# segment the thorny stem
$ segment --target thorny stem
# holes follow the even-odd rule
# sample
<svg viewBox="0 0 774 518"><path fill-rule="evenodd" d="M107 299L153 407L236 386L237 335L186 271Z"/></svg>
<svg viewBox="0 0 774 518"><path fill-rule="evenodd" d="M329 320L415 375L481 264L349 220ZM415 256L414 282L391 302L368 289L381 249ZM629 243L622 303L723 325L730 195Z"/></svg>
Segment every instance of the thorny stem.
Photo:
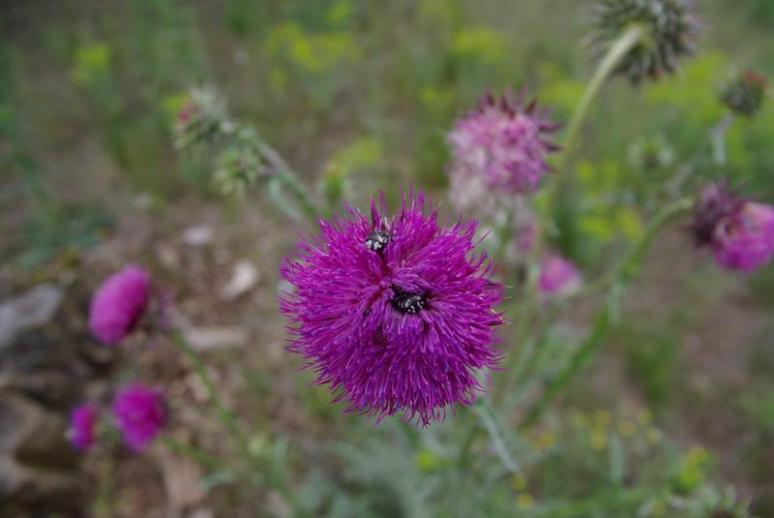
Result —
<svg viewBox="0 0 774 518"><path fill-rule="evenodd" d="M308 191L298 179L296 174L292 169L276 151L270 146L261 140L258 140L257 147L259 152L269 163L272 166L274 178L295 197L301 210L311 223L315 224L317 223L320 212L312 201L311 197Z"/></svg>
<svg viewBox="0 0 774 518"><path fill-rule="evenodd" d="M633 280L639 270L645 254L659 231L675 217L691 209L694 202L689 198L683 198L666 206L658 212L651 221L641 239L625 258L613 271L607 297L598 312L591 330L584 341L564 368L549 383L539 400L533 405L521 425L521 429L528 429L539 420L545 410L580 370L588 364L601 347L614 314L618 307L620 299L629 283Z"/></svg>

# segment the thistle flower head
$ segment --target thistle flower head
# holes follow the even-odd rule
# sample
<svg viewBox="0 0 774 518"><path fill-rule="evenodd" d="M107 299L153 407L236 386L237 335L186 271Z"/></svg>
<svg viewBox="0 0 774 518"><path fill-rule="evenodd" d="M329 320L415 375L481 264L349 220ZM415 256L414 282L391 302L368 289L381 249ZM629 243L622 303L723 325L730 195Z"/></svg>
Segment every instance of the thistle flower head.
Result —
<svg viewBox="0 0 774 518"><path fill-rule="evenodd" d="M567 296L578 291L581 287L582 279L580 272L572 262L558 255L551 255L542 261L538 281L538 288L541 294L547 298L555 298Z"/></svg>
<svg viewBox="0 0 774 518"><path fill-rule="evenodd" d="M724 184L712 184L703 190L696 204L693 226L693 232L697 244L712 248L716 262L723 267L731 270L752 271L762 266L774 257L774 207L737 197L730 193Z"/></svg>
<svg viewBox="0 0 774 518"><path fill-rule="evenodd" d="M378 419L399 413L424 425L443 418L447 409L456 403L471 404L481 387L476 374L497 364L500 355L494 350L495 328L503 323L495 307L501 299L502 286L488 279L490 267L485 255L476 253L476 222L441 225L436 212L421 194L405 194L400 210L393 217L387 214L384 199L372 200L370 217L350 207L343 218L321 223L321 239L300 244L300 257L285 262L281 274L295 289L281 298L281 310L291 319L292 351L303 354L317 374L317 382L330 385L338 400L347 400L350 410L374 416Z"/></svg>
<svg viewBox="0 0 774 518"><path fill-rule="evenodd" d="M231 126L223 99L219 97L214 89L204 87L200 88L192 88L183 107L178 113L174 126L174 136L175 148L183 150L204 143L212 143L221 131L228 132Z"/></svg>
<svg viewBox="0 0 774 518"><path fill-rule="evenodd" d="M91 448L94 444L96 440L96 430L98 422L99 411L96 406L87 403L80 405L73 410L70 417L70 426L68 432L69 439L74 448L81 451L85 451Z"/></svg>
<svg viewBox="0 0 774 518"><path fill-rule="evenodd" d="M759 111L764 101L767 91L768 84L766 77L753 71L748 71L726 84L721 93L721 100L731 111L738 115L746 117L752 117Z"/></svg>
<svg viewBox="0 0 774 518"><path fill-rule="evenodd" d="M150 277L143 269L133 265L129 265L119 272L114 274L104 281L93 297L90 308L89 325L92 334L103 343L110 345L118 343L134 330L147 308L151 292Z"/></svg>
<svg viewBox="0 0 774 518"><path fill-rule="evenodd" d="M449 172L451 183L451 196L456 205L464 209L491 203L493 193L499 193L512 198L514 194L530 194L538 188L542 179L550 169L546 161L549 153L559 148L548 140L548 135L559 127L548 121L545 114L540 112L534 100L526 104L523 91L516 96L507 94L497 98L491 95L486 96L477 109L458 120L448 137L452 150L453 162Z"/></svg>
<svg viewBox="0 0 774 518"><path fill-rule="evenodd" d="M135 452L143 450L160 432L166 421L167 413L164 398L160 393L141 384L133 384L121 390L117 395L113 404L113 413L118 427L127 446Z"/></svg>
<svg viewBox="0 0 774 518"><path fill-rule="evenodd" d="M634 26L640 26L645 32L644 37L630 49L617 66L615 72L626 76L636 85L646 78L657 79L666 73L671 73L676 70L678 58L692 54L695 46L694 41L700 25L694 15L694 0L598 0L593 9L594 29L591 40L596 54L603 55L626 30Z"/></svg>

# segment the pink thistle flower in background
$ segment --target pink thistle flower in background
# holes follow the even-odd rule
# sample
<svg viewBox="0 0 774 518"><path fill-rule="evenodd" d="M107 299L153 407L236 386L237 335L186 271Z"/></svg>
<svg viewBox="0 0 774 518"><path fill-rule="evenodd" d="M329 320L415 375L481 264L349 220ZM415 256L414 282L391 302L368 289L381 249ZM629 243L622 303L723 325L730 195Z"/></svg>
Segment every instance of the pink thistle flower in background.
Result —
<svg viewBox="0 0 774 518"><path fill-rule="evenodd" d="M132 332L147 308L151 291L149 274L138 266L130 265L106 279L97 291L92 300L90 309L89 326L92 333L95 337L105 344L111 345L119 342Z"/></svg>
<svg viewBox="0 0 774 518"><path fill-rule="evenodd" d="M68 438L75 449L82 451L87 451L95 444L96 438L96 428L98 423L99 411L96 406L88 403L80 405L73 410L70 417L70 426L68 432Z"/></svg>
<svg viewBox="0 0 774 518"><path fill-rule="evenodd" d="M138 452L144 449L160 432L166 421L167 413L165 402L163 397L159 392L140 384L133 384L121 390L116 397L113 404L113 414L124 441L133 451Z"/></svg>
<svg viewBox="0 0 774 518"><path fill-rule="evenodd" d="M476 221L445 226L439 225L437 213L421 194L407 194L397 215L387 216L384 199L372 200L370 218L353 208L348 208L343 218L320 222L321 238L300 244L300 257L285 262L280 273L295 289L281 297L281 309L291 320L290 332L295 336L289 350L302 354L317 374L317 383L330 385L338 400L348 400L350 411L366 413L379 419L399 413L426 426L433 420L443 420L446 410L456 403L471 404L481 387L476 374L496 366L501 356L492 348L496 340L495 328L504 322L495 307L502 298L502 286L488 279L491 267L484 253L476 253Z"/></svg>
<svg viewBox="0 0 774 518"><path fill-rule="evenodd" d="M547 140L547 136L560 127L547 120L545 115L538 110L536 101L525 103L523 90L517 97L507 94L497 98L488 94L477 109L458 120L448 137L452 150L453 163L450 169L451 195L454 203L464 209L477 205L482 206L491 205L492 194L499 194L508 197L519 194L529 194L538 189L542 179L550 170L547 159L549 153L558 149L554 143Z"/></svg>
<svg viewBox="0 0 774 518"><path fill-rule="evenodd" d="M547 298L555 298L567 296L577 292L580 288L582 284L582 277L580 272L572 262L558 255L552 255L542 261L538 281L538 288L541 294Z"/></svg>
<svg viewBox="0 0 774 518"><path fill-rule="evenodd" d="M711 184L702 191L696 205L693 226L694 236L697 244L712 248L717 263L726 269L750 272L764 265L774 257L774 207L764 204L742 199L730 193L724 184Z"/></svg>

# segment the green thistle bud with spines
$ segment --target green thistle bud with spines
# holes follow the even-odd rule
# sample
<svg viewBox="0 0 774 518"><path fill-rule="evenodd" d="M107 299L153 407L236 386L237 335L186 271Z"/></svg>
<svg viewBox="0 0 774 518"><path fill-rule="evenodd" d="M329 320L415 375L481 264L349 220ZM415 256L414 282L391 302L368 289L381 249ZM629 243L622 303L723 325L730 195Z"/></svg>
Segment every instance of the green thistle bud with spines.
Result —
<svg viewBox="0 0 774 518"><path fill-rule="evenodd" d="M192 88L188 94L188 98L177 116L174 127L174 135L175 147L180 150L187 150L202 144L211 144L222 134L227 134L233 131L233 126L228 117L224 100L220 97L214 89L206 87Z"/></svg>
<svg viewBox="0 0 774 518"><path fill-rule="evenodd" d="M695 41L699 28L699 24L693 12L694 0L599 0L592 9L594 31L591 37L591 43L596 55L603 55L618 38L628 29L633 26L641 26L645 32L643 38L629 50L616 67L614 73L627 76L633 84L638 84L647 79L655 80L676 70L679 58L695 53Z"/></svg>
<svg viewBox="0 0 774 518"><path fill-rule="evenodd" d="M735 114L745 117L753 117L760 109L764 101L767 94L768 84L766 77L754 71L747 71L727 83L723 88L720 94L721 101Z"/></svg>

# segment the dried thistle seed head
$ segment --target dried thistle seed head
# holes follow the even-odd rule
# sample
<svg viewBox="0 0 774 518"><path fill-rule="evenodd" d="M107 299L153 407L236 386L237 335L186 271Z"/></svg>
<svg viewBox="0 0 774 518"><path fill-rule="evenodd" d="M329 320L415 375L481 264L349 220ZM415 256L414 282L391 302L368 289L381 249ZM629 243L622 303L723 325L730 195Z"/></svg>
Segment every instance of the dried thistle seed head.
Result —
<svg viewBox="0 0 774 518"><path fill-rule="evenodd" d="M601 57L627 29L633 26L641 26L645 31L645 36L628 52L615 69L615 73L625 75L636 85L646 79L657 79L665 74L675 72L679 58L693 53L695 46L694 41L700 25L694 15L694 0L599 0L592 10L594 29L591 40L595 53Z"/></svg>
<svg viewBox="0 0 774 518"><path fill-rule="evenodd" d="M732 80L725 85L721 92L721 101L733 112L738 115L746 117L752 117L759 111L764 101L767 91L768 83L766 77L754 71L748 71Z"/></svg>

